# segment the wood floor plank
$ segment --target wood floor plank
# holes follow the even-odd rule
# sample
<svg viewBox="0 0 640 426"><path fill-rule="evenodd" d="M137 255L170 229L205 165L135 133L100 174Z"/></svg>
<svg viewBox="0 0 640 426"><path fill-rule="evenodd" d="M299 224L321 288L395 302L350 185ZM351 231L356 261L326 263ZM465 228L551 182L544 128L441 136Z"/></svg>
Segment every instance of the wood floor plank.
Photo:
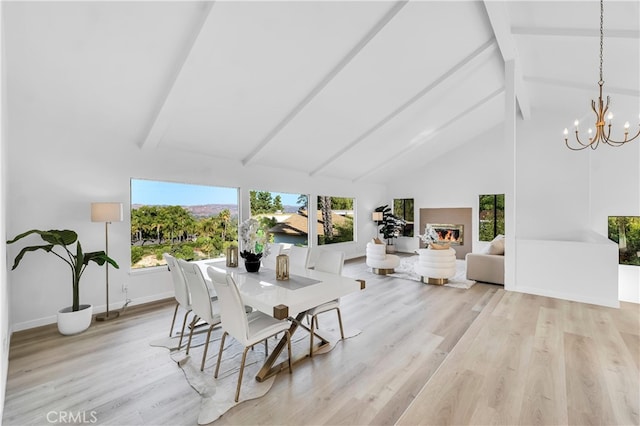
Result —
<svg viewBox="0 0 640 426"><path fill-rule="evenodd" d="M467 291L372 274L362 258L345 262L344 275L366 280L366 290L340 299L345 328L362 330L360 335L339 342L331 352L298 363L293 374L279 374L266 396L237 405L216 421L215 425L238 424L262 425L433 424L637 424L637 399L640 331L637 305L623 303L620 310L504 291L503 287L479 283ZM149 346L149 342L166 337L175 305L171 299L128 308L118 320L94 324L81 335L61 337L53 325L16 333L12 336L3 425L47 425L46 413L53 410L95 413L99 424L126 425L196 425L201 398L188 384L181 369L170 358L167 349ZM321 324L335 326L335 315L322 315Z"/></svg>
<svg viewBox="0 0 640 426"><path fill-rule="evenodd" d="M570 424L585 424L595 425L616 424L611 402L602 372L601 363L595 343L590 337L565 332L564 338L565 348L568 416Z"/></svg>
<svg viewBox="0 0 640 426"><path fill-rule="evenodd" d="M562 313L555 309L541 306L536 325L535 339L525 381L524 394L518 423L528 425L560 425L568 423L568 415L566 405L566 391L564 351L559 351L555 349L563 346Z"/></svg>

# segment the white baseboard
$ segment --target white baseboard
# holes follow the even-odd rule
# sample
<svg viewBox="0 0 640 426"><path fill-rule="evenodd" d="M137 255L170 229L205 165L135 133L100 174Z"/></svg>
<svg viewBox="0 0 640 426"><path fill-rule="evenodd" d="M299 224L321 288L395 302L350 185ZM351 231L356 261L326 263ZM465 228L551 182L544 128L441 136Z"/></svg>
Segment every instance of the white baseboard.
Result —
<svg viewBox="0 0 640 426"><path fill-rule="evenodd" d="M57 323L57 316L54 315L18 323L13 324L9 327L12 333L46 325ZM128 306L132 306L156 301L168 298L174 297L173 291L164 293L132 299ZM110 304L110 310L115 311L122 309L125 301L118 301L118 302ZM93 306L93 315L107 311L106 310L106 304L102 305Z"/></svg>

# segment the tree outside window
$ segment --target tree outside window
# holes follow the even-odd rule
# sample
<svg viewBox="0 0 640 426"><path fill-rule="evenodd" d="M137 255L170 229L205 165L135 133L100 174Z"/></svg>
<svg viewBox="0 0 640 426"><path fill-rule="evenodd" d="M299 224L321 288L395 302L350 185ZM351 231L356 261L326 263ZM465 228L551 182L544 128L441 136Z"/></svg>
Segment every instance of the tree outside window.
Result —
<svg viewBox="0 0 640 426"><path fill-rule="evenodd" d="M498 235L504 235L505 231L504 210L504 194L479 195L479 241L491 241Z"/></svg>
<svg viewBox="0 0 640 426"><path fill-rule="evenodd" d="M228 246L237 244L238 208L238 188L230 188L136 179L131 179L131 270L166 265L162 253L169 253L178 258L189 260L196 260L223 257Z"/></svg>
<svg viewBox="0 0 640 426"><path fill-rule="evenodd" d="M318 245L322 245L354 241L354 214L355 198L350 198L327 196L318 196L317 200L318 218L318 222L317 233Z"/></svg>

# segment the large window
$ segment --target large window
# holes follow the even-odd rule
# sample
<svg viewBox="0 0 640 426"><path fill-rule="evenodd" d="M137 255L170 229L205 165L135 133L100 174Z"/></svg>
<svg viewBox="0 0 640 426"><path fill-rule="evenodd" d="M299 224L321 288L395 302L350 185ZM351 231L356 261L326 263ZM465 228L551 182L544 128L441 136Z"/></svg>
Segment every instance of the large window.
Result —
<svg viewBox="0 0 640 426"><path fill-rule="evenodd" d="M317 236L319 245L354 241L354 221L355 199L329 196L318 196L317 203L318 217Z"/></svg>
<svg viewBox="0 0 640 426"><path fill-rule="evenodd" d="M284 243L302 246L308 246L308 231L309 227L308 208L308 195L263 191L250 191L250 206L251 216L257 219L261 222L263 228L268 230L269 236L269 240L276 243Z"/></svg>
<svg viewBox="0 0 640 426"><path fill-rule="evenodd" d="M131 269L137 269L165 265L162 253L167 252L178 258L193 260L219 257L223 256L228 246L237 242L238 209L238 188L231 188L136 179L131 179Z"/></svg>
<svg viewBox="0 0 640 426"><path fill-rule="evenodd" d="M640 266L640 216L609 216L608 219L608 238L617 243L619 248L619 264Z"/></svg>
<svg viewBox="0 0 640 426"><path fill-rule="evenodd" d="M393 214L400 218L404 220L405 223L400 231L400 236L410 237L414 237L414 199L393 199Z"/></svg>
<svg viewBox="0 0 640 426"><path fill-rule="evenodd" d="M491 241L498 235L504 235L505 231L504 212L504 194L479 195L479 241Z"/></svg>

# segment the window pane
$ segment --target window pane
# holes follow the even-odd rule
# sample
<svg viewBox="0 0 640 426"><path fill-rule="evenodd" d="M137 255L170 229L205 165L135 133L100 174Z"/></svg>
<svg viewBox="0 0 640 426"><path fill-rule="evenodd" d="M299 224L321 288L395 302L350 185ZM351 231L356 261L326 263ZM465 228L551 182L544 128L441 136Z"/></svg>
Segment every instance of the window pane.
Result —
<svg viewBox="0 0 640 426"><path fill-rule="evenodd" d="M344 242L354 241L354 213L355 199L329 196L318 196L317 202L318 218L317 233L318 231L318 245L330 244Z"/></svg>
<svg viewBox="0 0 640 426"><path fill-rule="evenodd" d="M394 199L393 204L393 214L399 217L405 221L405 225L401 228L401 236L410 237L414 237L414 199Z"/></svg>
<svg viewBox="0 0 640 426"><path fill-rule="evenodd" d="M237 244L238 205L238 188L230 188L136 179L131 179L131 269L137 269L165 265L162 253L167 252L178 258L193 260L223 257L228 246Z"/></svg>
<svg viewBox="0 0 640 426"><path fill-rule="evenodd" d="M498 235L504 235L504 194L479 195L479 241L491 241Z"/></svg>
<svg viewBox="0 0 640 426"><path fill-rule="evenodd" d="M304 246L308 246L308 231L309 227L308 212L308 195L263 191L250 191L250 203L251 217L255 218L261 223L261 227L268 232L270 242L291 244L295 245Z"/></svg>

